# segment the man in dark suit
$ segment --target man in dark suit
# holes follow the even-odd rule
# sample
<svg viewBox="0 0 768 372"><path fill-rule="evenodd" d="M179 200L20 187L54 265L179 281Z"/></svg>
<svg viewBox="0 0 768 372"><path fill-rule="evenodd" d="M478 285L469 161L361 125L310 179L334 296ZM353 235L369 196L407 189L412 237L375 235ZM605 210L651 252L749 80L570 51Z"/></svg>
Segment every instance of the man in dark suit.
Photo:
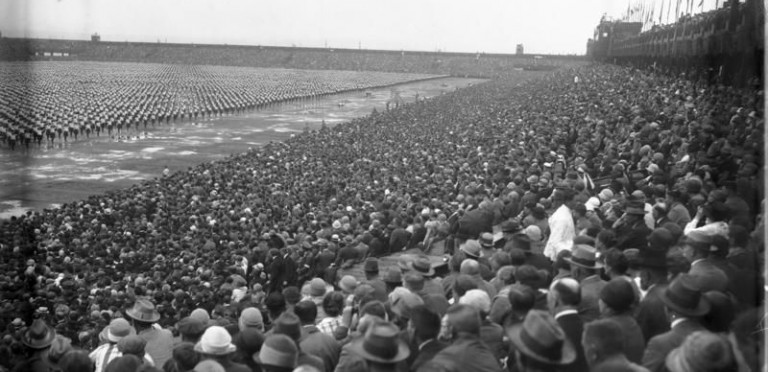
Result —
<svg viewBox="0 0 768 372"><path fill-rule="evenodd" d="M424 364L430 361L439 352L447 345L437 340L441 325L441 320L439 316L424 305L417 305L411 312L411 317L408 328L412 330L413 338L410 345L412 351L407 363L411 366L411 371L416 371Z"/></svg>
<svg viewBox="0 0 768 372"><path fill-rule="evenodd" d="M548 308L551 313L568 338L575 347L577 355L575 362L567 366L563 367L563 371L571 371L575 372L584 371L589 371L581 344L583 329L583 323L578 311L578 307L581 300L581 293L579 283L575 280L571 278L563 278L553 282L550 287L547 297Z"/></svg>
<svg viewBox="0 0 768 372"><path fill-rule="evenodd" d="M571 276L580 282L581 298L578 308L579 313L584 323L597 319L600 314L598 302L599 302L599 295L606 282L602 280L597 271L603 267L603 263L597 262L597 252L595 248L586 244L576 244L572 250L572 256L564 259L571 264Z"/></svg>
<svg viewBox="0 0 768 372"><path fill-rule="evenodd" d="M284 283L286 276L283 258L278 249L274 248L269 250L269 253L271 260L268 267L269 283L267 292L279 292L285 287Z"/></svg>
<svg viewBox="0 0 768 372"><path fill-rule="evenodd" d="M724 293L728 291L728 276L713 263L709 257L713 244L712 236L697 230L687 233L683 246L683 254L691 263L689 274L696 278L702 292L706 292L714 290L719 291Z"/></svg>
<svg viewBox="0 0 768 372"><path fill-rule="evenodd" d="M665 371L665 359L670 352L681 345L687 336L696 331L705 330L699 320L711 309L709 303L702 294L697 279L689 274L680 274L660 295L661 301L665 304L671 325L669 331L651 338L644 353L642 365L652 372L660 372Z"/></svg>
<svg viewBox="0 0 768 372"><path fill-rule="evenodd" d="M651 233L648 246L640 248L638 257L640 284L640 288L646 292L635 312L635 317L642 331L643 336L646 343L653 337L669 330L669 323L666 316L665 306L659 297L668 284L667 276L666 253L670 246L674 245L674 238L671 232L664 228L657 228Z"/></svg>
<svg viewBox="0 0 768 372"><path fill-rule="evenodd" d="M646 369L634 363L628 359L625 353L623 340L628 334L622 330L620 326L612 320L606 319L602 319L586 324L582 340L582 344L588 364L591 366L591 371L620 371L647 372Z"/></svg>

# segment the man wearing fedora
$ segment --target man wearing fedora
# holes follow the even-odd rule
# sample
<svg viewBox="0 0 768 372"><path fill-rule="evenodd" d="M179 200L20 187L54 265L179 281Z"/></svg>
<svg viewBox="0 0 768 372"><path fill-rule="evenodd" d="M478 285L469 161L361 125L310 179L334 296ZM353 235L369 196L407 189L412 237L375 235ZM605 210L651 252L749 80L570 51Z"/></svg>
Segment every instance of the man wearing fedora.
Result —
<svg viewBox="0 0 768 372"><path fill-rule="evenodd" d="M523 322L515 324L508 328L506 332L515 352L515 356L508 362L514 367L509 369L521 372L538 372L559 371L573 363L577 358L577 352L574 346L552 316L542 310L531 310L526 316Z"/></svg>
<svg viewBox="0 0 768 372"><path fill-rule="evenodd" d="M700 321L701 317L707 314L711 306L703 295L695 277L687 274L680 274L662 293L660 297L666 307L668 317L670 321L670 330L650 339L643 356L642 364L652 372L659 371L664 371L665 358L672 350L680 346L688 335L704 329Z"/></svg>
<svg viewBox="0 0 768 372"><path fill-rule="evenodd" d="M644 294L635 312L635 317L642 331L643 336L646 343L653 337L669 330L669 324L665 310L665 306L661 299L661 295L668 284L666 256L667 251L674 243L674 238L671 232L665 228L656 228L650 235L648 245L639 249L638 257L640 288Z"/></svg>
<svg viewBox="0 0 768 372"><path fill-rule="evenodd" d="M579 304L579 314L585 323L596 319L600 316L599 303L599 295L606 282L602 280L598 272L604 265L597 261L597 252L595 248L589 245L583 244L578 244L573 247L572 256L564 259L571 265L571 276L580 283L581 293L581 301Z"/></svg>
<svg viewBox="0 0 768 372"><path fill-rule="evenodd" d="M365 280L362 282L371 285L374 289L374 297L382 302L386 302L387 296L387 287L384 281L379 276L380 272L379 267L379 259L372 257L368 257L365 261L363 267L365 275Z"/></svg>
<svg viewBox="0 0 768 372"><path fill-rule="evenodd" d="M410 270L419 274L424 278L424 283L423 290L424 294L431 294L444 295L443 289L441 283L433 278L435 275L435 271L428 257L426 256L420 256L408 262L408 267Z"/></svg>
<svg viewBox="0 0 768 372"><path fill-rule="evenodd" d="M49 359L48 356L52 343L56 337L56 333L54 329L46 324L44 320L40 319L36 319L28 329L22 334L21 341L28 351L28 356L23 362L15 366L13 371L24 372L28 371L37 372L49 372L54 366Z"/></svg>
<svg viewBox="0 0 768 372"><path fill-rule="evenodd" d="M633 199L628 201L624 216L614 223L614 226L618 240L616 247L621 250L633 248L643 247L647 245L647 239L651 232L645 221L645 217L646 213L644 207L644 202L640 199Z"/></svg>
<svg viewBox="0 0 768 372"><path fill-rule="evenodd" d="M139 336L147 342L146 348L147 352L157 366L162 366L167 361L172 358L172 353L174 345L173 335L169 330L154 327L153 324L157 322L160 318L160 314L155 308L154 304L148 300L144 299L137 299L132 308L127 310L126 313L130 318L133 326Z"/></svg>
<svg viewBox="0 0 768 372"><path fill-rule="evenodd" d="M440 323L442 328L440 334L442 338L450 342L450 345L435 355L433 361L454 366L454 370L465 372L500 372L502 368L494 353L480 339L481 318L478 312L472 305L458 304L450 307Z"/></svg>
<svg viewBox="0 0 768 372"><path fill-rule="evenodd" d="M697 230L690 232L685 236L683 246L683 254L691 263L689 274L695 277L702 292L706 292L716 290L725 293L728 291L728 276L713 263L709 257L713 246L713 240L712 236Z"/></svg>
<svg viewBox="0 0 768 372"><path fill-rule="evenodd" d="M306 365L314 367L322 372L326 368L324 360L317 356L306 352L302 350L300 342L304 335L303 335L301 323L297 315L291 312L285 312L278 317L275 321L272 330L272 334L283 334L289 337L295 342L298 352L297 361L297 365Z"/></svg>
<svg viewBox="0 0 768 372"><path fill-rule="evenodd" d="M403 341L400 335L400 331L394 324L380 320L375 320L368 328L364 336L351 341L349 345L349 350L365 360L367 367L367 371L405 371L407 368L405 361L410 354L409 346Z"/></svg>

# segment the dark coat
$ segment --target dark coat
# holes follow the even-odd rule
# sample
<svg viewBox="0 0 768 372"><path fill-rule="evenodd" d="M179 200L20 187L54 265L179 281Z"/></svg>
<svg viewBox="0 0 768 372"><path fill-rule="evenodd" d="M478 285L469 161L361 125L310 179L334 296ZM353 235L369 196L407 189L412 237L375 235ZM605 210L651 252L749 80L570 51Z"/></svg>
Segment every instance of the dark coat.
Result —
<svg viewBox="0 0 768 372"><path fill-rule="evenodd" d="M617 232L618 241L616 247L621 250L632 248L637 248L646 247L648 243L648 238L652 231L645 223L644 220L640 220L631 227L619 228Z"/></svg>
<svg viewBox="0 0 768 372"><path fill-rule="evenodd" d="M433 339L426 342L416 354L411 364L410 371L415 371L424 364L434 358L436 354L437 354L447 346L446 344L439 341Z"/></svg>
<svg viewBox="0 0 768 372"><path fill-rule="evenodd" d="M502 372L501 366L494 354L478 337L460 336L458 339L454 340L452 344L436 354L433 360L442 362L445 364L454 366L454 370L464 372Z"/></svg>
<svg viewBox="0 0 768 372"><path fill-rule="evenodd" d="M597 275L593 275L582 280L580 284L581 286L581 301L579 305L579 314L584 322L585 323L598 319L600 315L600 310L598 305L600 292L607 283L607 282L603 280Z"/></svg>
<svg viewBox="0 0 768 372"><path fill-rule="evenodd" d="M646 343L653 337L669 330L669 322L666 315L665 306L660 297L661 294L667 285L653 285L640 302L636 312L635 318L639 325Z"/></svg>
<svg viewBox="0 0 768 372"><path fill-rule="evenodd" d="M562 368L562 371L577 372L589 371L581 341L583 330L583 324L581 317L577 313L572 314L567 314L556 318L557 323L562 329L575 348L578 356L574 362Z"/></svg>
<svg viewBox="0 0 768 372"><path fill-rule="evenodd" d="M635 318L628 314L622 314L609 317L609 319L619 325L622 331L624 339L624 354L632 363L641 364L646 342L643 336L642 331Z"/></svg>
<svg viewBox="0 0 768 372"><path fill-rule="evenodd" d="M665 365L665 360L668 354L674 349L680 346L684 341L686 337L694 332L705 329L698 321L686 320L678 324L669 331L654 337L649 341L642 360L642 365L652 372L662 372L666 370Z"/></svg>
<svg viewBox="0 0 768 372"><path fill-rule="evenodd" d="M337 342L335 338L319 331L317 327L313 325L304 327L302 337L300 341L300 347L302 351L320 358L323 362L326 372L332 372L338 363L341 350L341 345Z"/></svg>

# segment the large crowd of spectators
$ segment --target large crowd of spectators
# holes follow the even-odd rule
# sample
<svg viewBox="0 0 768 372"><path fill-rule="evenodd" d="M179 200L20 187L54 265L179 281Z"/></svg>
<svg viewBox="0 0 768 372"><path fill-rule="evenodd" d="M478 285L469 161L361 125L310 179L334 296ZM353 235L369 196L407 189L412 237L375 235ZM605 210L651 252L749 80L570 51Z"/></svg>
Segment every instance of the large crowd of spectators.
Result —
<svg viewBox="0 0 768 372"><path fill-rule="evenodd" d="M763 364L762 292L763 288L763 91L709 85L679 77L608 65L593 65L537 79L500 79L302 135L245 153L50 210L29 212L0 226L0 324L3 330L0 365L22 371L410 371L762 371ZM381 271L381 258L396 252L431 252L438 245L447 252L443 264L432 264L426 254ZM365 278L339 274L353 264L362 264Z"/></svg>
<svg viewBox="0 0 768 372"><path fill-rule="evenodd" d="M35 63L0 63L0 80L4 81L0 89L0 146L11 148L50 145L103 134L116 135L127 129L144 130L148 127L174 121L241 112L277 102L301 98L306 99L348 91L387 86L410 81L432 78L432 75L349 71L317 71L274 69L259 69L218 66L141 64L135 63L94 63L39 62Z"/></svg>

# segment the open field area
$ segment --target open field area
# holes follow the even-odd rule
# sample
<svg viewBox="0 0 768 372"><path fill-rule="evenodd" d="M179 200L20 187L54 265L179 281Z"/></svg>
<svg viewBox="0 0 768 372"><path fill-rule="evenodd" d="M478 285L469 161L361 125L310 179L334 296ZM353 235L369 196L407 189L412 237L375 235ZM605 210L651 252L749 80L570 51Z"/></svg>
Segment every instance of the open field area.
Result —
<svg viewBox="0 0 768 372"><path fill-rule="evenodd" d="M145 128L149 125L180 119L196 119L213 115L228 114L297 98L316 98L324 95L391 85L438 77L434 75L339 71L317 71L243 68L215 66L171 65L127 63L61 62L39 62L35 63L0 63L0 126L0 143L14 150L17 145L27 147L32 143L53 143L95 134L119 135L124 129Z"/></svg>
<svg viewBox="0 0 768 372"><path fill-rule="evenodd" d="M56 132L52 142L45 137L40 146L33 142L28 150L20 143L12 151L7 142L0 145L0 218L18 214L30 208L39 209L86 198L91 195L127 187L138 182L160 176L166 167L172 172L181 171L201 163L215 160L275 141L283 140L306 129L319 129L324 121L329 126L370 114L373 109L383 112L395 89L404 102L433 97L483 80L474 79L445 78L402 84L392 87L367 89L328 95L321 95L277 103L265 103L257 108L201 115L197 117L150 121L145 129L144 124L121 127L120 134L113 124L111 136L107 131L108 126L97 136L94 129L87 138L81 129L77 139L70 135L66 141ZM112 79L111 83L97 88L102 96L115 96L122 88L119 83L131 80L135 83L188 93L183 99L174 93L175 102L192 102L199 98L190 87L201 87L207 84L228 85L228 89L257 89L241 79L257 80L263 84L258 94L284 99L290 98L285 87L280 91L279 82L311 76L328 89L361 88L363 76L380 76L370 82L389 85L407 78L423 78L423 75L381 74L368 75L351 72L319 72L201 66L196 67L95 63L84 63L82 70L75 69L68 63L34 63L39 72L28 72L40 89L54 85L55 89L39 96L50 102L51 113L60 104L65 112L75 112L68 94L77 88L81 93L93 85L82 80L86 72L97 71L103 79ZM149 71L177 71L165 74L165 79L180 74L179 69L211 72L215 76L227 71L234 77L220 82L212 76L198 80L188 77L186 82L146 78L128 79L130 71L117 71L109 67L128 66L134 68L134 75L146 76ZM86 105L80 101L86 121L75 120L68 115L55 115L52 124L60 119L76 123L88 122L86 110L105 103L97 99ZM60 69L69 65L70 77L57 76L51 83L50 75ZM125 93L121 99L125 102L136 102L141 99ZM63 86L62 79L66 79L76 87ZM13 69L21 69L22 64L14 64ZM6 107L6 113L16 111Z"/></svg>

